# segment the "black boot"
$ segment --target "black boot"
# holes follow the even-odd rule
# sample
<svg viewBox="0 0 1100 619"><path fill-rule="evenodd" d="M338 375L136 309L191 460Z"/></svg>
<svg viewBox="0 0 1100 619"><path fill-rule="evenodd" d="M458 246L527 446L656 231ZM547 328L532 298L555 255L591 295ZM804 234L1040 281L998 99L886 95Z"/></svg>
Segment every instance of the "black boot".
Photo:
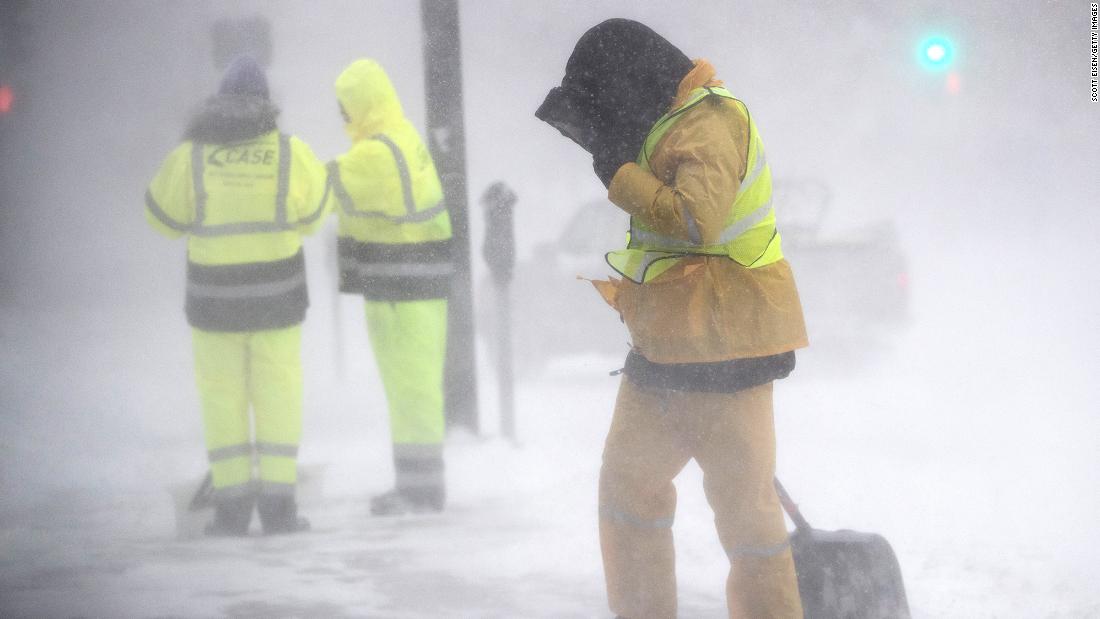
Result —
<svg viewBox="0 0 1100 619"><path fill-rule="evenodd" d="M428 488L413 488L393 489L383 494L372 497L370 504L371 515L388 516L427 513L438 513L443 510L445 502L445 491L443 487L430 487Z"/></svg>
<svg viewBox="0 0 1100 619"><path fill-rule="evenodd" d="M308 520L298 516L296 502L292 496L284 495L261 495L259 499L258 510L264 534L268 535L292 533L309 530L310 524Z"/></svg>
<svg viewBox="0 0 1100 619"><path fill-rule="evenodd" d="M205 527L205 534L209 536L225 536L240 537L247 536L256 497L250 495L223 499L215 498L215 513L214 520Z"/></svg>

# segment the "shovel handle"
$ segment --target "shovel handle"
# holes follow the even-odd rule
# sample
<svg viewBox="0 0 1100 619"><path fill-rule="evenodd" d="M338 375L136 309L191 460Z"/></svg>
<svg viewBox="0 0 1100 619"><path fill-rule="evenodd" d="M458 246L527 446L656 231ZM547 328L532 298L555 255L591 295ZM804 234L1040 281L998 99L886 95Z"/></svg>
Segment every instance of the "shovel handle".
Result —
<svg viewBox="0 0 1100 619"><path fill-rule="evenodd" d="M797 530L804 530L808 531L812 528L802 515L798 506L789 495L786 490L777 477L774 480L774 485L778 495L781 504L784 510L791 519Z"/></svg>
<svg viewBox="0 0 1100 619"><path fill-rule="evenodd" d="M189 506L189 511L197 511L206 507L209 507L212 503L213 488L212 483L212 472L208 471L191 499Z"/></svg>

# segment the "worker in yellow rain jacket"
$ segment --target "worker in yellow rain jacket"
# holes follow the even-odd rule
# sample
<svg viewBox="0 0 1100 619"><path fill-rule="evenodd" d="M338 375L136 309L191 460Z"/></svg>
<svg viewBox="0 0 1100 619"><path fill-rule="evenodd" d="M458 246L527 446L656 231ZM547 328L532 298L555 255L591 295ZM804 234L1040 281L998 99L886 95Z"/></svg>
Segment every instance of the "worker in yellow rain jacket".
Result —
<svg viewBox="0 0 1100 619"><path fill-rule="evenodd" d="M802 612L790 546L773 480L776 459L771 385L794 369L794 350L807 345L801 307L789 265L783 258L771 200L771 179L760 135L747 107L721 85L708 61L692 61L665 39L638 22L613 18L584 33L568 61L562 85L552 90L536 114L592 154L594 171L609 189L609 200L632 216L627 248L609 253L607 262L623 277L595 283L604 297L621 315L633 339L604 451L599 494L600 534L610 608L623 617L675 617L677 609L672 527L676 501L674 478L693 457L704 473L704 487L730 567L726 590L730 618L801 618Z"/></svg>
<svg viewBox="0 0 1100 619"><path fill-rule="evenodd" d="M396 481L395 488L371 499L371 513L379 515L442 511L445 501L443 446L444 432L443 373L447 336L447 300L453 268L451 260L451 225L434 163L418 132L405 117L396 93L384 69L374 60L360 59L348 66L334 83L347 134L353 142L350 150L328 165L329 180L339 219L339 252L341 268L341 291L364 295L367 328L388 401Z"/></svg>
<svg viewBox="0 0 1100 619"><path fill-rule="evenodd" d="M186 131L186 141L170 153L146 192L146 217L155 229L169 237L188 236L186 313L193 330L193 348L214 492L215 518L206 531L214 535L246 535L255 505L265 533L287 533L309 527L297 514L295 495L297 468L296 463L302 420L301 324L309 304L301 236L312 233L324 219L326 199L325 167L302 140L280 133L276 125L277 109L269 100L267 82L261 66L243 56L228 67L217 95L207 100ZM258 458L258 484L253 478L254 457Z"/></svg>

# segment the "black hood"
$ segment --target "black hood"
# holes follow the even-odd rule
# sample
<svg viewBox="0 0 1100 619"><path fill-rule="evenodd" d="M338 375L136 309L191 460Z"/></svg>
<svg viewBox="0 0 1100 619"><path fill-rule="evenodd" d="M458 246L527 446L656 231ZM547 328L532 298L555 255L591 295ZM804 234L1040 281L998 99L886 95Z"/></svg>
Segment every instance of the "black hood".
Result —
<svg viewBox="0 0 1100 619"><path fill-rule="evenodd" d="M616 18L605 21L588 30L578 41L566 65L566 71L560 87L552 90L535 116L554 126L591 153L593 142L621 141L639 145L651 127L668 109L674 101L679 83L693 69L693 63L684 53L650 28L636 21Z"/></svg>
<svg viewBox="0 0 1100 619"><path fill-rule="evenodd" d="M276 121L279 111L271 102L258 96L236 95L221 95L210 97L191 120L185 132L184 138L198 142L221 144L237 142L252 139L277 129Z"/></svg>

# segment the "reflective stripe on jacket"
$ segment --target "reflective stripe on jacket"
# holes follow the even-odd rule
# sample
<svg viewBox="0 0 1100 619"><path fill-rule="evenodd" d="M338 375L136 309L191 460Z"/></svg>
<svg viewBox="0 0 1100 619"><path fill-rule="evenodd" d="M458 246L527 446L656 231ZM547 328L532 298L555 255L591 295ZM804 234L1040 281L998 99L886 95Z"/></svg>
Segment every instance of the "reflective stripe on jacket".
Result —
<svg viewBox="0 0 1100 619"><path fill-rule="evenodd" d="M732 101L744 116L749 129L746 173L731 204L723 226L716 238L704 239L699 226L689 211L685 219L687 238L681 238L656 231L639 218L632 216L627 249L611 252L607 256L607 261L617 272L637 283L650 281L674 265L676 260L686 255L726 256L746 268L758 268L776 262L783 257L772 204L771 177L758 131L746 107L723 87L707 87L696 88L685 103L658 120L645 141L636 163L644 170L651 172L649 161L656 146L676 122L691 108L703 104L711 97L719 97Z"/></svg>
<svg viewBox="0 0 1100 619"><path fill-rule="evenodd" d="M207 331L253 331L286 327L302 322L308 303L301 235L313 232L324 219L327 189L323 168L307 145L293 137L273 131L247 141L228 144L186 142L171 153L146 192L146 216L157 229L169 236L189 235L186 309L190 325Z"/></svg>
<svg viewBox="0 0 1100 619"><path fill-rule="evenodd" d="M186 315L192 327L209 331L241 332L283 328L303 322L309 302L303 253L301 249L294 256L279 261L233 265L203 266L189 261L187 273Z"/></svg>
<svg viewBox="0 0 1100 619"><path fill-rule="evenodd" d="M642 285L628 279L594 282L605 299L620 313L630 332L634 350L655 364L706 363L775 355L808 345L801 306L790 265L782 258L766 264L767 254L750 269L724 255L685 255L672 251L673 258L658 262L671 264L656 276L650 267ZM691 240L693 226L704 247L717 244L730 222L730 204L736 204L743 178L752 178L749 156L751 121L737 102L726 97L708 96L698 104L685 109L654 146L646 161L648 169L631 162L618 169L609 188L609 199L647 229L670 239ZM675 109L681 109L702 86L720 87L708 62L697 61L696 68L682 80Z"/></svg>
<svg viewBox="0 0 1100 619"><path fill-rule="evenodd" d="M451 258L451 226L439 177L427 148L403 113L389 78L376 62L360 59L347 68L336 81L337 96L348 117L347 132L355 142L349 151L328 164L328 177L339 218L340 290L363 295L371 301L402 301L447 298L454 267Z"/></svg>

